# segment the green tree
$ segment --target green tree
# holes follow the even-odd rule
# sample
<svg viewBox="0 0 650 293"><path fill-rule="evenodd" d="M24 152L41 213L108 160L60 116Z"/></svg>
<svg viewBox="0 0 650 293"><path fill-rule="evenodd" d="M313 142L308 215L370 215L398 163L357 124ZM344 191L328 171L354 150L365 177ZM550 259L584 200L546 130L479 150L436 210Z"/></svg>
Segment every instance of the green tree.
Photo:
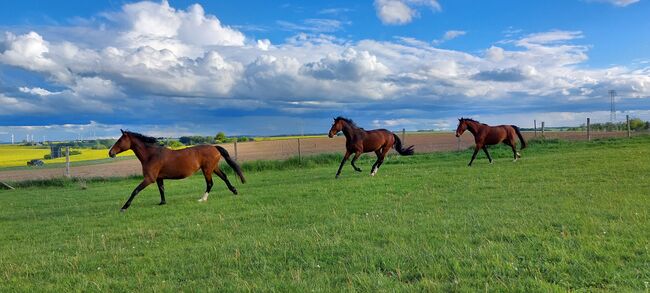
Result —
<svg viewBox="0 0 650 293"><path fill-rule="evenodd" d="M225 133L223 132L218 132L216 136L215 137L215 141L218 143L225 142L227 138L226 137Z"/></svg>
<svg viewBox="0 0 650 293"><path fill-rule="evenodd" d="M630 120L630 128L633 130L642 130L645 128L646 124L642 119L638 118L634 118Z"/></svg>

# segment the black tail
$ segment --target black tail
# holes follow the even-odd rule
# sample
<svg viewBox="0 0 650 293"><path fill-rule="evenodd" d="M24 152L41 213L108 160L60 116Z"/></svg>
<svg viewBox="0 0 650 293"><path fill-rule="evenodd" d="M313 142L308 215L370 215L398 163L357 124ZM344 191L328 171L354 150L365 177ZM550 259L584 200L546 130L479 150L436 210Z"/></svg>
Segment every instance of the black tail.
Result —
<svg viewBox="0 0 650 293"><path fill-rule="evenodd" d="M412 145L405 149L402 148L402 143L398 136L395 134L393 134L395 141L394 147L397 152L401 155L406 156L413 155L414 153L414 146Z"/></svg>
<svg viewBox="0 0 650 293"><path fill-rule="evenodd" d="M520 131L519 127L515 126L516 125L511 125L514 129L521 143L521 148L519 149L522 149L526 148L526 142L523 137Z"/></svg>
<svg viewBox="0 0 650 293"><path fill-rule="evenodd" d="M230 156L227 150L224 148L220 146L215 146L227 163L235 172L240 179L242 183L246 182L245 178L240 167Z"/></svg>

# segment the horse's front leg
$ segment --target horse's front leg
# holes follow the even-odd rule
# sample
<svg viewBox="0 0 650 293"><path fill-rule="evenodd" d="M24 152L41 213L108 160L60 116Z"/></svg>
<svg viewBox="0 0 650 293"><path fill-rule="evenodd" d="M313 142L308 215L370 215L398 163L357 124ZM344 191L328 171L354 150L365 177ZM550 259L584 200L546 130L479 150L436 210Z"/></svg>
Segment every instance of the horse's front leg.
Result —
<svg viewBox="0 0 650 293"><path fill-rule="evenodd" d="M350 152L346 150L346 152L342 161L341 162L335 177L336 178L338 179L340 175L342 169L345 163L349 157L351 153Z"/></svg>
<svg viewBox="0 0 650 293"><path fill-rule="evenodd" d="M125 212L131 204L131 203L136 195L142 190L152 183L154 181L146 177L145 177L143 181L134 189L126 203L125 203L121 209L121 212Z"/></svg>
<svg viewBox="0 0 650 293"><path fill-rule="evenodd" d="M353 165L354 170L358 172L362 172L362 170L355 165L356 160L357 160L362 153L361 151L357 151L351 162L352 167Z"/></svg>
<svg viewBox="0 0 650 293"><path fill-rule="evenodd" d="M476 157L478 152L482 147L481 147L478 145L476 145L471 159L468 165L469 166L471 166Z"/></svg>

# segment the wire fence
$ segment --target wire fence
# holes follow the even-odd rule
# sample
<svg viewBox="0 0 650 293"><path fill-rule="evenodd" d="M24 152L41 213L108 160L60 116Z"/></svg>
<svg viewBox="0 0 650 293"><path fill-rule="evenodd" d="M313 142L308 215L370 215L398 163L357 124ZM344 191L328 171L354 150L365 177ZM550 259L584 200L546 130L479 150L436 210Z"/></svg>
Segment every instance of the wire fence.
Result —
<svg viewBox="0 0 650 293"><path fill-rule="evenodd" d="M333 138L318 137L241 142L222 144L236 160L240 162L256 160L280 160L295 157L303 157L326 153L345 152L345 137L337 136ZM94 166L71 166L67 164L62 168L48 168L28 170L0 171L0 181L17 181L54 178L63 176L83 178L94 177L112 177L117 175L124 176L141 174L141 167L139 162L134 159L105 164L100 167ZM411 132L397 131L404 146L414 145L416 153L424 153L463 150L474 146L474 137L467 132L458 139L453 132ZM647 134L647 131L633 131L629 129L629 121L626 131L592 131L589 126L591 121L588 118L585 131L559 131L555 129L547 129L544 122L539 123L540 128L535 127L532 131L521 131L526 140L536 138L574 140L590 140L604 138L629 137L641 134Z"/></svg>
<svg viewBox="0 0 650 293"><path fill-rule="evenodd" d="M285 159L293 157L302 157L319 154L345 151L345 137L338 136L330 139L326 137L320 138L290 139L284 140L244 142L225 144L221 144L239 161L264 160L272 160ZM408 132L404 135L399 133L403 145L407 146L414 145L417 153L424 153L462 150L474 146L474 137L468 133L457 138L454 133L448 132L425 133L419 132ZM541 128L537 133L533 131L522 131L523 136L527 140L538 138L572 140L572 141L606 138L627 137L628 133L624 131L590 131L589 135L586 131L550 131L545 129L542 134ZM630 136L648 132L630 132Z"/></svg>

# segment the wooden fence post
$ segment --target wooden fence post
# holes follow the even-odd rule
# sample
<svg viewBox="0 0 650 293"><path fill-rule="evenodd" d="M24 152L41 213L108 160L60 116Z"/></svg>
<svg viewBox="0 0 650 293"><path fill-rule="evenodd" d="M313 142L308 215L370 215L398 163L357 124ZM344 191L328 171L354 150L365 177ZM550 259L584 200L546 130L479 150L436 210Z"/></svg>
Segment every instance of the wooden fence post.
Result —
<svg viewBox="0 0 650 293"><path fill-rule="evenodd" d="M535 119L534 122L534 136L537 137L537 124Z"/></svg>
<svg viewBox="0 0 650 293"><path fill-rule="evenodd" d="M545 135L545 123L543 120L541 123L541 136L544 137Z"/></svg>
<svg viewBox="0 0 650 293"><path fill-rule="evenodd" d="M298 155L299 165L301 165L301 143L300 138L297 139L298 147Z"/></svg>
<svg viewBox="0 0 650 293"><path fill-rule="evenodd" d="M234 141L234 147L235 157L235 161L239 160L238 159L238 147L237 149L238 138L236 137Z"/></svg>
<svg viewBox="0 0 650 293"><path fill-rule="evenodd" d="M590 118L587 118L587 136L589 142L591 139L590 123Z"/></svg>
<svg viewBox="0 0 650 293"><path fill-rule="evenodd" d="M626 115L627 132L627 137L629 138L631 137L631 133L630 122L629 115Z"/></svg>
<svg viewBox="0 0 650 293"><path fill-rule="evenodd" d="M70 153L69 151L70 147L68 146L66 146L66 164L65 177L69 178L71 177L70 170Z"/></svg>

